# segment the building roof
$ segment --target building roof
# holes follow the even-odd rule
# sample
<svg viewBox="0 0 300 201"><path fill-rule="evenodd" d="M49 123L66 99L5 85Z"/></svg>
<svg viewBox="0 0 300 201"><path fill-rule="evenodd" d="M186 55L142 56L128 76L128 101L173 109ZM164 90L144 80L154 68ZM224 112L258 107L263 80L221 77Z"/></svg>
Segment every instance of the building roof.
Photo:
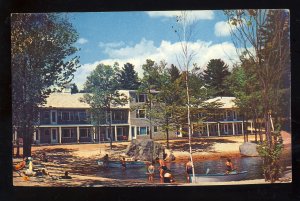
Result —
<svg viewBox="0 0 300 201"><path fill-rule="evenodd" d="M236 104L233 102L237 99L234 97L217 97L210 99L204 102L210 103L214 102L224 104L218 108L221 108L225 109L232 108L237 108Z"/></svg>
<svg viewBox="0 0 300 201"><path fill-rule="evenodd" d="M73 94L69 93L52 93L46 100L46 104L43 106L42 107L46 108L50 107L57 108L74 108L86 109L90 108L89 104L80 101L81 97L82 99L85 93L77 93ZM129 98L129 94L128 90L119 90L120 93L122 93ZM127 104L121 106L111 107L114 108L129 108L129 101Z"/></svg>

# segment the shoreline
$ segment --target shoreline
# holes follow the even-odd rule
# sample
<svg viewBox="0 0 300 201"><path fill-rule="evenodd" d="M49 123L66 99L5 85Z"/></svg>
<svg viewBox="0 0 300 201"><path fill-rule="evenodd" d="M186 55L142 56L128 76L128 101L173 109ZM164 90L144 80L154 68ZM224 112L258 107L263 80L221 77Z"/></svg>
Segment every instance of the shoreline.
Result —
<svg viewBox="0 0 300 201"><path fill-rule="evenodd" d="M163 184L158 182L152 183L148 183L147 178L134 180L124 179L113 179L95 175L99 168L95 161L106 153L113 154L117 157L130 142L120 142L115 144L114 151L110 151L109 144L83 144L42 146L34 146L32 151L33 153L34 163L38 161L39 155L43 152L47 152L47 156L50 158L50 162L38 162L45 165L49 173L53 176L58 177L63 175L64 171L69 171L73 179L67 180L54 180L50 178L39 179L31 176L27 182L15 172L13 172L13 186L60 187L116 187L159 186L196 186L227 185L270 184L263 179L246 180L226 182L207 182L199 184L183 183ZM215 160L228 157L232 158L239 157L244 157L239 152L239 147L243 142L243 136L232 136L234 137L217 138L224 141L220 141L212 142L213 138L201 140L201 139L197 142L211 143L209 149L199 150L192 154L194 161ZM173 162L178 163L185 163L190 157L189 152L184 150L179 149L175 150L172 150L176 158ZM286 171L278 183L291 183L292 181L291 168ZM284 144L284 153L291 157L291 145L287 140ZM21 160L21 158L13 158L13 162L14 164ZM183 143L186 143L184 139L170 142L173 143L178 142ZM249 141L253 140L255 136L250 136ZM155 178L156 182L160 178ZM160 143L164 145L164 141Z"/></svg>

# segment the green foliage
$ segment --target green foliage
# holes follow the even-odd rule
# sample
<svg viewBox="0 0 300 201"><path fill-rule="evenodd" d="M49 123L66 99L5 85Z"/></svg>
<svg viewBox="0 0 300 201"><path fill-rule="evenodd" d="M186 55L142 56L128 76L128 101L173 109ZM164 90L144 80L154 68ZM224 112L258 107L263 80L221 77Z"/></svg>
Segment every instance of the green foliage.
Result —
<svg viewBox="0 0 300 201"><path fill-rule="evenodd" d="M207 87L208 88L215 91L213 95L214 96L227 96L231 95L228 90L228 88L225 81L226 79L230 74L228 67L221 59L211 59L207 65L207 69L203 72L202 76L205 83Z"/></svg>
<svg viewBox="0 0 300 201"><path fill-rule="evenodd" d="M90 106L89 112L91 113L91 119L93 124L97 127L101 124L105 123L108 121L111 128L111 111L113 107L121 106L126 104L128 102L128 98L117 90L119 88L118 75L119 70L117 62L112 67L108 65L100 64L95 68L87 78L84 88L88 93L84 95L83 99L81 101L88 103ZM110 144L112 149L112 136L110 136ZM110 115L108 119L108 115ZM112 133L109 134L112 135Z"/></svg>
<svg viewBox="0 0 300 201"><path fill-rule="evenodd" d="M264 141L262 144L258 145L257 149L260 156L262 157L263 161L263 168L265 179L266 181L270 181L272 183L279 179L283 169L280 165L280 157L282 153L283 149L283 142L282 138L280 134L280 126L278 126L275 132L272 132L272 139L271 146L268 141Z"/></svg>
<svg viewBox="0 0 300 201"><path fill-rule="evenodd" d="M13 126L19 129L19 133L23 135L24 149L24 156L31 156L31 143L34 127L38 121L39 106L43 105L49 95L56 87L60 88L67 83L71 82L74 73L79 66L78 57L70 57L78 50L74 45L78 38L78 34L66 17L60 14L49 14L28 13L24 14L11 14L11 57L12 79L12 90Z"/></svg>
<svg viewBox="0 0 300 201"><path fill-rule="evenodd" d="M134 70L134 66L130 63L125 63L123 67L119 74L119 77L120 89L134 90L138 89L138 88L140 84L138 80L138 76L136 71Z"/></svg>
<svg viewBox="0 0 300 201"><path fill-rule="evenodd" d="M74 84L72 84L71 88L71 92L72 94L80 92L79 91L77 86L74 82Z"/></svg>

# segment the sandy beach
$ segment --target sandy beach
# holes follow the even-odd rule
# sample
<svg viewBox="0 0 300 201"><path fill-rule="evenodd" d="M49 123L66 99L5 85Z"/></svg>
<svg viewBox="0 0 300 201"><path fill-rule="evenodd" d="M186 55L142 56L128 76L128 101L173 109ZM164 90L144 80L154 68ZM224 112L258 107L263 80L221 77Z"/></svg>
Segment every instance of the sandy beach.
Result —
<svg viewBox="0 0 300 201"><path fill-rule="evenodd" d="M195 185L195 184L180 183L164 184L159 183L157 178L157 182L151 183L146 180L113 179L102 177L95 174L99 169L95 161L107 153L113 158L119 158L123 151L130 142L113 143L113 150L110 150L109 143L95 144L77 144L42 146L32 146L33 163L40 164L45 166L51 177L38 178L30 176L28 181L24 181L24 177L20 176L15 172L13 172L13 182L14 186L51 186L55 187L64 186L96 187L107 186L142 186L165 185ZM208 160L218 159L226 157L241 157L239 151L239 147L243 142L243 136L232 136L226 137L197 138L193 139L193 157L194 161ZM186 161L189 157L189 153L186 149L187 139L170 140L170 148L176 158L175 162L181 162ZM252 180L247 180L231 182L208 182L196 185L228 185L259 184L269 184L263 179L256 179ZM285 147L284 154L290 156L291 138L290 133L282 132ZM291 182L292 178L291 171L291 167L278 182ZM63 175L65 171L69 171L73 179L56 179ZM44 162L38 161L44 151L49 159L49 162ZM13 158L14 165L21 160L21 158ZM249 141L254 141L254 135L249 135ZM166 141L158 141L165 146L166 146Z"/></svg>

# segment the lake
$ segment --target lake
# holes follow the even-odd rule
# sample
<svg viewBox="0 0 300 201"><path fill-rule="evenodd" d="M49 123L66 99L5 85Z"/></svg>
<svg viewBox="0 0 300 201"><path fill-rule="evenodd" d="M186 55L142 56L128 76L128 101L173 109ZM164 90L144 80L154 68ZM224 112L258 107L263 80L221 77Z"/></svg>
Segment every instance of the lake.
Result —
<svg viewBox="0 0 300 201"><path fill-rule="evenodd" d="M260 157L242 157L238 158L231 158L234 165L240 172L244 170L248 171L247 180L256 179L263 179L262 160ZM147 183L146 166L141 168L137 168L129 169L129 168L124 171L120 168L113 168L102 170L98 170L100 171L96 174L102 177L112 178L117 179L134 179L143 180ZM225 166L226 158L222 158L218 160L194 161L195 169L195 174L205 174L208 168L210 173L216 173L225 172ZM178 162L171 162L167 163L167 167L171 170L175 178L176 182L182 183L186 183L185 168L185 164ZM155 166L155 174L154 183L159 182L159 178L158 163ZM289 158L284 158L282 163L284 167L291 165Z"/></svg>

